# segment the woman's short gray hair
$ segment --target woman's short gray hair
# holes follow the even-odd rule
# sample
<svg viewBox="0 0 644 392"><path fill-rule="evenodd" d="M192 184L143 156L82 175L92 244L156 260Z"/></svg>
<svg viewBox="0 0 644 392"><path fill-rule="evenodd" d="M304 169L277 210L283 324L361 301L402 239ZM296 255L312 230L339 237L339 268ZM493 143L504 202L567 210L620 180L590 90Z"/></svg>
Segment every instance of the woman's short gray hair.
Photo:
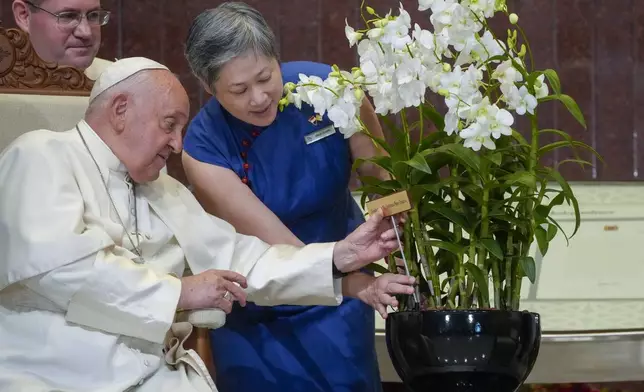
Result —
<svg viewBox="0 0 644 392"><path fill-rule="evenodd" d="M207 10L196 17L189 29L185 47L185 56L193 73L211 88L217 79L222 67L229 61L251 50L257 54L279 60L275 36L273 32L263 17L257 10L242 2L226 2L215 8Z"/></svg>

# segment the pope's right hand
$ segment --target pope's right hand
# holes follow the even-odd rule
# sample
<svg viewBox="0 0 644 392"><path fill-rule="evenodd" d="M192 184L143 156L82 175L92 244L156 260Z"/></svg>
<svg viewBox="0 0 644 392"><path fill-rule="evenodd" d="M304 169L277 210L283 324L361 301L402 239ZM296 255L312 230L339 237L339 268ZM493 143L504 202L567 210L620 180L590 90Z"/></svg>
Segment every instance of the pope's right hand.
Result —
<svg viewBox="0 0 644 392"><path fill-rule="evenodd" d="M217 308L222 310L226 313L231 313L233 302L238 301L242 307L246 305L246 292L241 288L247 288L247 283L245 277L235 272L226 270L208 270L198 274L181 278L181 292L178 304L178 308L183 310L206 309L210 309Z"/></svg>

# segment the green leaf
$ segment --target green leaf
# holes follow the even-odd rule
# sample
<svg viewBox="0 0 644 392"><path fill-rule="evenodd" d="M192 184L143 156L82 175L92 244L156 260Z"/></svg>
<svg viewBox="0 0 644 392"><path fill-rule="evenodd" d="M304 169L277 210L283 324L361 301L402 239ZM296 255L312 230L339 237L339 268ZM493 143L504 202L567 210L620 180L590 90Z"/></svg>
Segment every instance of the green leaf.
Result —
<svg viewBox="0 0 644 392"><path fill-rule="evenodd" d="M434 228L428 232L429 238L444 241L451 243L453 243L454 242L452 233L451 232L447 230L443 230L439 228ZM437 253L438 256L438 253L443 252L443 250L439 250Z"/></svg>
<svg viewBox="0 0 644 392"><path fill-rule="evenodd" d="M587 126L584 117L579 107L573 98L564 94L559 95L559 100L563 103L574 118L587 130Z"/></svg>
<svg viewBox="0 0 644 392"><path fill-rule="evenodd" d="M499 166L501 165L503 157L503 153L497 151L495 152L483 155L483 158L496 165Z"/></svg>
<svg viewBox="0 0 644 392"><path fill-rule="evenodd" d="M541 150L547 146L542 147L539 153L540 155L544 152L561 147L566 145L570 147L575 156L576 160L565 160L576 162L580 160L579 164L591 164L588 162L580 159L580 158L577 154L575 147L587 150L597 157L603 164L604 162L602 156L592 147L582 142L573 140L572 137L565 132L557 129L544 129L539 131L539 134L554 133L566 140L568 143L561 141L556 143L564 143L555 145L547 150L541 152Z"/></svg>
<svg viewBox="0 0 644 392"><path fill-rule="evenodd" d="M420 110L424 118L425 118L432 122L436 126L438 130L442 132L444 129L444 121L443 117L436 109L429 105L424 104L420 106Z"/></svg>
<svg viewBox="0 0 644 392"><path fill-rule="evenodd" d="M465 250L461 247L452 243L441 241L430 241L430 245L433 246L443 249L452 253L456 255L461 255L464 251Z"/></svg>
<svg viewBox="0 0 644 392"><path fill-rule="evenodd" d="M546 128L548 129L543 129L538 131L539 134L546 134L553 133L559 136L560 136L566 140L571 141L573 140L571 136L565 132L557 129Z"/></svg>
<svg viewBox="0 0 644 392"><path fill-rule="evenodd" d="M526 146L530 146L530 145L522 135L517 131L513 129L512 131L512 135L514 139L522 145Z"/></svg>
<svg viewBox="0 0 644 392"><path fill-rule="evenodd" d="M552 89L557 95L561 95L561 84L558 76L555 70L551 69L547 69L543 71L544 76L545 75L549 82Z"/></svg>
<svg viewBox="0 0 644 392"><path fill-rule="evenodd" d="M481 160L478 154L472 150L458 143L449 143L451 144L446 144L434 149L428 149L421 152L421 154L425 156L436 153L446 153L454 157L477 174L480 172Z"/></svg>
<svg viewBox="0 0 644 392"><path fill-rule="evenodd" d="M446 134L445 134L441 132L433 132L423 138L418 149L420 153L421 152L432 147L435 144L442 140L440 139L446 138Z"/></svg>
<svg viewBox="0 0 644 392"><path fill-rule="evenodd" d="M569 238L566 233L565 231L557 221L553 218L549 217L550 222L555 225L558 229L564 236L565 237L567 246L569 246Z"/></svg>
<svg viewBox="0 0 644 392"><path fill-rule="evenodd" d="M523 256L519 258L519 265L520 265L524 275L530 280L530 282L534 284L536 279L536 267L534 258L529 256Z"/></svg>
<svg viewBox="0 0 644 392"><path fill-rule="evenodd" d="M451 222L459 226L463 227L467 227L469 226L465 216L451 208L446 206L433 204L426 207L428 211L433 211L441 215L446 218Z"/></svg>
<svg viewBox="0 0 644 392"><path fill-rule="evenodd" d="M503 252L500 246L497 241L491 238L485 238L480 240L480 242L486 250L500 260L503 260L504 257Z"/></svg>
<svg viewBox="0 0 644 392"><path fill-rule="evenodd" d="M357 192L361 192L367 194L375 194L385 196L393 192L390 191L390 190L375 186L365 185L356 189Z"/></svg>
<svg viewBox="0 0 644 392"><path fill-rule="evenodd" d="M498 180L504 181L506 185L522 184L530 188L535 188L537 179L534 174L527 171L520 171L502 177Z"/></svg>
<svg viewBox="0 0 644 392"><path fill-rule="evenodd" d="M548 250L549 243L547 238L547 234L545 230L540 226L536 226L535 229L535 237L536 237L539 249L542 256L545 256Z"/></svg>
<svg viewBox="0 0 644 392"><path fill-rule="evenodd" d="M573 98L565 94L554 94L540 99L540 101L544 102L552 100L557 100L563 103L573 117L581 124L584 129L588 129L587 128L584 117L579 107Z"/></svg>
<svg viewBox="0 0 644 392"><path fill-rule="evenodd" d="M373 141L380 147L388 153L388 155L391 155L391 146L383 139L366 132L362 132L364 133Z"/></svg>
<svg viewBox="0 0 644 392"><path fill-rule="evenodd" d="M579 147L590 150L592 152L597 155L599 155L599 153L591 147L586 144L582 142L571 140L570 141L566 140L567 141L557 141L546 145L538 149L538 155L540 156L550 151L558 149L562 147L569 147L573 148L575 147Z"/></svg>
<svg viewBox="0 0 644 392"><path fill-rule="evenodd" d="M378 187L382 189L391 190L397 190L401 188L401 186L399 182L395 180L386 180L384 181L376 177L370 176L359 176L359 180L362 184L372 186Z"/></svg>
<svg viewBox="0 0 644 392"><path fill-rule="evenodd" d="M565 200L565 193L562 191L557 191L558 193L550 202L548 206L549 210L548 211L548 216L550 211L553 207L562 205Z"/></svg>
<svg viewBox="0 0 644 392"><path fill-rule="evenodd" d="M480 205L483 203L483 193L482 189L475 185L467 185L459 188L460 191L467 196L475 201Z"/></svg>
<svg viewBox="0 0 644 392"><path fill-rule="evenodd" d="M377 273L381 274L385 274L389 273L389 270L381 265L376 263L371 263L364 267L367 270Z"/></svg>
<svg viewBox="0 0 644 392"><path fill-rule="evenodd" d="M489 303L489 292L488 281L487 277L479 267L474 264L470 262L465 262L464 266L469 276L473 278L475 283L478 287L478 291L483 298L486 303Z"/></svg>
<svg viewBox="0 0 644 392"><path fill-rule="evenodd" d="M580 225L580 212L578 202L569 184L557 170L552 169L548 169L547 172L549 177L550 177L559 183L568 201L572 206L574 211L575 219L575 227L573 232L569 237L573 237L577 232Z"/></svg>
<svg viewBox="0 0 644 392"><path fill-rule="evenodd" d="M452 182L456 182L460 179L451 177L436 183L429 183L412 185L409 191L414 201L419 201L425 194L430 193L437 196L442 196L441 190L445 190L449 187Z"/></svg>
<svg viewBox="0 0 644 392"><path fill-rule="evenodd" d="M585 160L579 159L563 159L565 160L558 161L556 165L557 170L560 166L561 166L566 163L576 163L580 165L583 169L586 166L593 166L593 164L592 163Z"/></svg>
<svg viewBox="0 0 644 392"><path fill-rule="evenodd" d="M366 162L371 163L383 169L392 174L394 174L392 166L392 158L385 156L376 156L378 157L366 158L368 159L360 158L356 158L353 164L352 170L356 170L361 165Z"/></svg>
<svg viewBox="0 0 644 392"><path fill-rule="evenodd" d="M423 172L428 174L432 174L432 171L427 162L422 154L417 153L411 159L406 161L396 162L394 166L397 166L402 164L407 165L415 169Z"/></svg>
<svg viewBox="0 0 644 392"><path fill-rule="evenodd" d="M558 231L558 227L551 223L549 223L548 226L547 235L547 239L548 241L552 241L555 237Z"/></svg>

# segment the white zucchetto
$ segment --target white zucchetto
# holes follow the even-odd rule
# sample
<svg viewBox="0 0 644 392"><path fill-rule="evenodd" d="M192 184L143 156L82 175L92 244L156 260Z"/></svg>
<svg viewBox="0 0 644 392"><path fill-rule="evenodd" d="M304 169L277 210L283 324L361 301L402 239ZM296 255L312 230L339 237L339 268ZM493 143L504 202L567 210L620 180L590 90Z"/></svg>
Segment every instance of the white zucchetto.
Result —
<svg viewBox="0 0 644 392"><path fill-rule="evenodd" d="M132 57L118 60L106 67L97 80L96 80L89 97L89 101L90 103L99 95L108 89L141 71L146 70L169 70L167 67L153 60L143 57Z"/></svg>

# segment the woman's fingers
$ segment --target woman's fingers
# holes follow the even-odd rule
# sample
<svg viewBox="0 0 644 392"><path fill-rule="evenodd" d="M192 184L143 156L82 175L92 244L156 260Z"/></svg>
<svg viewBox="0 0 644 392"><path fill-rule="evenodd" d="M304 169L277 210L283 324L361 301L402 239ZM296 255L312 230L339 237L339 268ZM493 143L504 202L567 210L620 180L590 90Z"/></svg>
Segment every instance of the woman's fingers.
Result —
<svg viewBox="0 0 644 392"><path fill-rule="evenodd" d="M376 311L380 314L383 319L386 319L387 317L387 311L385 306L380 303L377 303L375 307Z"/></svg>
<svg viewBox="0 0 644 392"><path fill-rule="evenodd" d="M408 294L413 294L414 290L415 289L411 286L398 283L389 283L384 291L388 294L405 294L410 295Z"/></svg>
<svg viewBox="0 0 644 392"><path fill-rule="evenodd" d="M229 293L227 300L239 302L241 306L246 306L246 295L245 291L234 282L223 280L223 286L225 290ZM226 296L226 294L223 295Z"/></svg>
<svg viewBox="0 0 644 392"><path fill-rule="evenodd" d="M239 284L242 288L247 288L247 283L246 278L242 275L236 272L228 270L216 270L217 275L229 281L235 282Z"/></svg>

